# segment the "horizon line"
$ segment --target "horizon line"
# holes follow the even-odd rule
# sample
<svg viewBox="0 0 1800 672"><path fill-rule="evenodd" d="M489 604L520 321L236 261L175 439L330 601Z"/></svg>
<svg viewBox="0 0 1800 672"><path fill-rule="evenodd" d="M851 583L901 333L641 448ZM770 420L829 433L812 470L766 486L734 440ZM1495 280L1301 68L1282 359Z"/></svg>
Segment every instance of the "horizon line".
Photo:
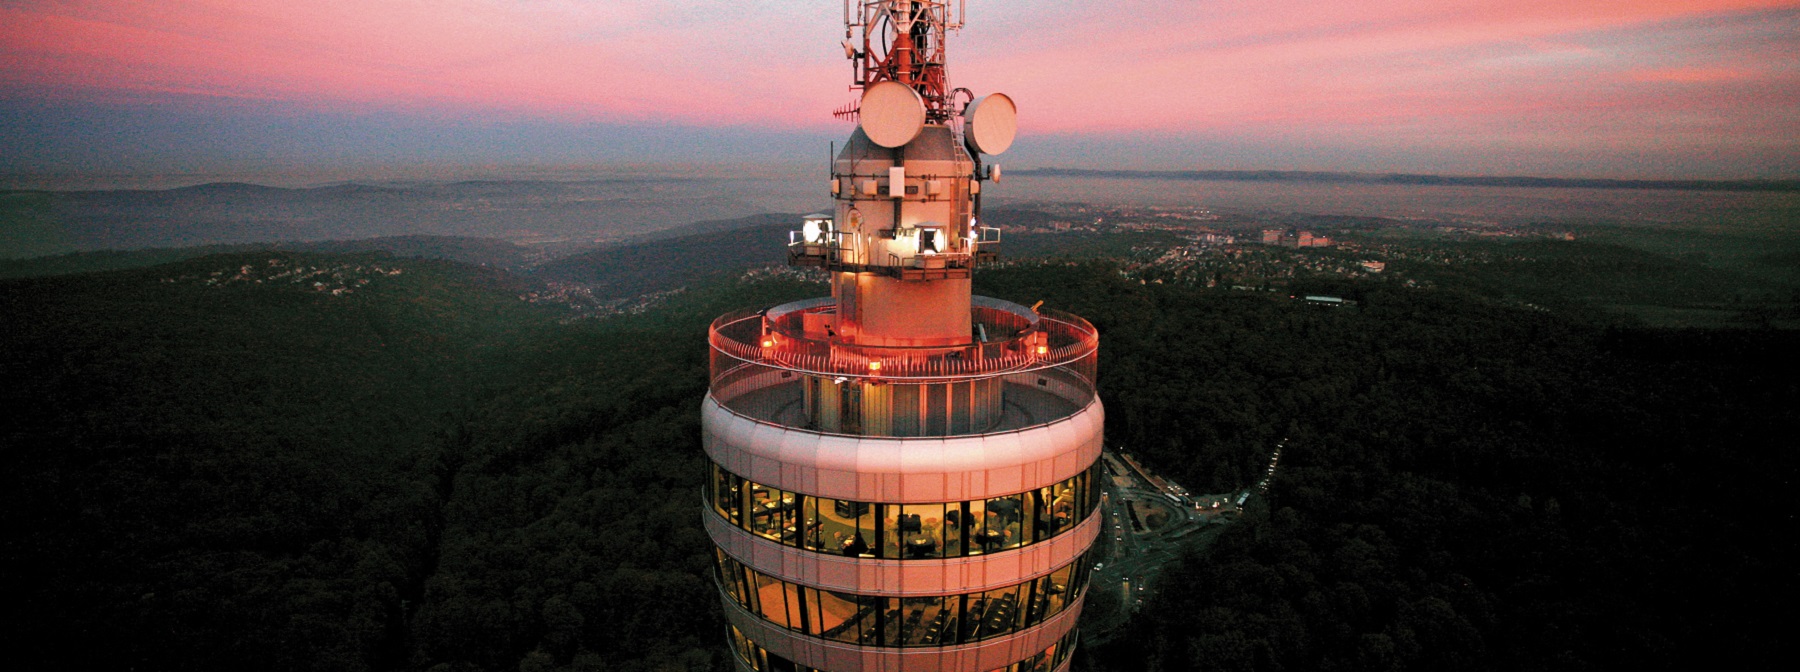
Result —
<svg viewBox="0 0 1800 672"><path fill-rule="evenodd" d="M723 180L750 177L729 169L746 165L777 172L802 168L803 162L788 164L713 162L661 163L631 162L614 164L443 165L312 167L287 166L215 171L36 171L0 172L0 192L90 193L95 192L160 192L209 187L243 186L294 191L354 186L403 189L413 186L492 182L545 183L573 183L620 180ZM1010 176L1186 181L1215 181L1285 183L1332 183L1407 186L1598 189L1626 189L1745 192L1800 192L1800 178L1637 178L1581 177L1505 174L1464 174L1382 171L1256 169L1154 169L1045 167L1007 169ZM721 174L695 176L690 168L703 165L718 168ZM87 186L46 186L55 182L87 182ZM383 171L396 173L385 176L368 174ZM141 186L159 182L168 186ZM677 174L665 174L686 167Z"/></svg>

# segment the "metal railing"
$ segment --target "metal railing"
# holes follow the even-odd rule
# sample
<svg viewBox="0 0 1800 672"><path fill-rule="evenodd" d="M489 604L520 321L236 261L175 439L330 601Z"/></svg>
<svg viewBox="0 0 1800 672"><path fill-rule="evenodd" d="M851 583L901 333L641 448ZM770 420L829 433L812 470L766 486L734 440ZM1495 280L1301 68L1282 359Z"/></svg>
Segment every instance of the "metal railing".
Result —
<svg viewBox="0 0 1800 672"><path fill-rule="evenodd" d="M715 352L737 362L713 362L713 381L742 362L810 375L914 383L943 382L1024 372L1055 367L1072 367L1092 380L1092 362L1098 346L1098 332L1083 318L1056 311L1033 311L1017 304L976 296L971 315L978 331L987 333L988 341L956 346L902 347L852 344L810 335L804 328L805 316L835 311L828 298L797 302L762 311L741 310L719 317L711 326L709 340Z"/></svg>
<svg viewBox="0 0 1800 672"><path fill-rule="evenodd" d="M994 251L990 248L1000 243L1000 230L992 227L981 227L963 243L963 251L951 251L902 255L888 252L883 263L878 264L865 253L857 253L851 243L852 236L846 232L833 230L825 232L817 239L809 239L802 230L789 231L788 253L790 264L849 270L910 269L969 269L976 261L994 258Z"/></svg>

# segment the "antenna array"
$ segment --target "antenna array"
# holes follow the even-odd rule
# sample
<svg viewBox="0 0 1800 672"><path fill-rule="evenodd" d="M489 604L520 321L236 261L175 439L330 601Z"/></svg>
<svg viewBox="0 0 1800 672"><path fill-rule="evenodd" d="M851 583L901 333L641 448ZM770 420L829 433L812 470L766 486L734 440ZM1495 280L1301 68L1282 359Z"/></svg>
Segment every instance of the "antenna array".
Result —
<svg viewBox="0 0 1800 672"><path fill-rule="evenodd" d="M853 65L852 92L886 81L898 82L913 89L925 103L928 123L945 123L957 114L945 69L947 31L963 27L965 1L957 0L954 5L948 0L844 0L846 38L843 44L846 55ZM855 105L848 105L833 113L840 119L856 120L858 112Z"/></svg>

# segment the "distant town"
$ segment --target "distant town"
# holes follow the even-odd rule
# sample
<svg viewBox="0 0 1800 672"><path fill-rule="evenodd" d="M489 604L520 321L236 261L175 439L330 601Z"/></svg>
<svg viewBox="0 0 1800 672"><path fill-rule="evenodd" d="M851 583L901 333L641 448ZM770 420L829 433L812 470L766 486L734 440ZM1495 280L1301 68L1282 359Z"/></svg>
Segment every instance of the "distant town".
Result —
<svg viewBox="0 0 1800 672"><path fill-rule="evenodd" d="M1432 280L1410 277L1405 264L1457 265L1509 260L1489 247L1452 244L1471 241L1531 239L1573 241L1576 236L1570 229L1499 225L1485 222L1446 222L1436 220L1307 216L1271 217L1222 213L1199 207L1129 207L1058 203L1029 206L1038 217L1021 217L1004 227L1007 235L1109 234L1158 233L1168 236L1134 246L1123 259L1122 272L1147 284L1173 283L1245 291L1285 292L1299 278L1384 279L1410 287L1432 287ZM999 265L1041 263L1033 259L1010 259L1003 244Z"/></svg>
<svg viewBox="0 0 1800 672"><path fill-rule="evenodd" d="M164 283L194 283L211 287L242 285L284 284L331 296L344 296L366 287L375 279L402 275L404 269L390 265L341 263L322 266L295 263L287 259L272 257L264 264L241 264L237 268L173 275L162 278Z"/></svg>

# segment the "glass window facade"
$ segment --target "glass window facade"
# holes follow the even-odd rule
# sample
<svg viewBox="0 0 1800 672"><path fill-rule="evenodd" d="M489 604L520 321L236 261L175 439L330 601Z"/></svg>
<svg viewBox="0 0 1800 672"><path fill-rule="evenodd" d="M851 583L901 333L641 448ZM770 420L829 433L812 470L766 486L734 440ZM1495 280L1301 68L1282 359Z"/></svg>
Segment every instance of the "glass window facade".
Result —
<svg viewBox="0 0 1800 672"><path fill-rule="evenodd" d="M751 569L722 551L716 551L716 577L722 590L741 607L774 624L816 637L852 644L891 647L929 647L971 643L1009 634L1035 625L1065 609L1077 599L1088 578L1088 565L1085 554L1074 562L1044 576L990 591L938 596L897 597L834 592L786 582Z"/></svg>
<svg viewBox="0 0 1800 672"><path fill-rule="evenodd" d="M817 668L795 663L765 650L747 637L735 627L730 627L731 644L734 651L749 668L758 672L826 672ZM1072 652L1077 643L1077 631L1071 630L1050 647L1021 661L989 672L1050 672L1062 664Z"/></svg>
<svg viewBox="0 0 1800 672"><path fill-rule="evenodd" d="M710 462L706 496L712 510L736 527L790 547L850 557L890 559L936 559L975 556L1018 548L1047 540L1073 528L1096 510L1099 498L1100 464L1052 486L985 500L926 504L888 504L831 499L776 489L741 478Z"/></svg>

